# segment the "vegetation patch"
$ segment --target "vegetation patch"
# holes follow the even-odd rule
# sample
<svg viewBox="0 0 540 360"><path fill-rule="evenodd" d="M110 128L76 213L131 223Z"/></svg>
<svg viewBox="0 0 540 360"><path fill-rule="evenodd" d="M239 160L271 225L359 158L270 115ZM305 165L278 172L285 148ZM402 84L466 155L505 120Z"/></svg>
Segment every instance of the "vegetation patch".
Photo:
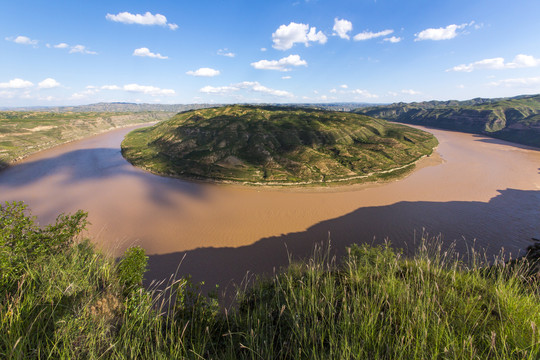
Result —
<svg viewBox="0 0 540 360"><path fill-rule="evenodd" d="M221 309L214 295L205 296L186 277L174 280L166 292L143 289L140 284L146 268L146 256L141 248L131 248L119 262L98 253L89 242L79 239L86 222L86 214L61 215L55 224L39 229L22 203L7 203L0 208L0 358L12 359L371 359L537 359L540 355L540 300L538 290L538 271L524 259L489 267L474 250L472 259L462 259L436 245L421 245L413 257L405 257L389 246L354 245L343 259L334 259L327 248L318 248L306 262L291 264L276 275L256 280L251 286L238 289L232 306Z"/></svg>
<svg viewBox="0 0 540 360"><path fill-rule="evenodd" d="M149 128L136 130L127 135L122 144L122 154L133 164L158 174L197 179L254 184L298 185L323 184L363 181L376 174L403 169L423 156L431 154L438 141L431 134L412 128L357 114L308 109L262 106L247 106L236 105L181 113L169 120Z"/></svg>
<svg viewBox="0 0 540 360"><path fill-rule="evenodd" d="M58 145L93 135L116 128L135 124L152 122L170 118L172 113L147 112L131 113L93 112L68 112L24 111L0 111L0 169L33 153Z"/></svg>

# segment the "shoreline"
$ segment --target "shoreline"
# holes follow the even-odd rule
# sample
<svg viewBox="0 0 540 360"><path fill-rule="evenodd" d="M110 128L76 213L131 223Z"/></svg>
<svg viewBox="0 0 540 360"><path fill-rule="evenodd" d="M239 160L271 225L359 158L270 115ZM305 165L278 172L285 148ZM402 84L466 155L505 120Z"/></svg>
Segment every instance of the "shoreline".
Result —
<svg viewBox="0 0 540 360"><path fill-rule="evenodd" d="M444 163L444 159L442 158L437 150L439 146L438 144L429 155L424 155L408 164L403 165L395 168L342 179L336 179L325 181L283 182L254 182L227 180L223 180L174 175L155 172L148 168L135 165L122 155L127 162L134 167L142 170L153 175L185 181L197 184L205 184L223 186L227 186L235 188L264 190L276 190L318 192L355 191L362 187L386 184L390 182L402 180L416 171L428 166L432 166ZM384 179L378 178L379 175L390 174L401 170L405 170L405 172L389 179Z"/></svg>

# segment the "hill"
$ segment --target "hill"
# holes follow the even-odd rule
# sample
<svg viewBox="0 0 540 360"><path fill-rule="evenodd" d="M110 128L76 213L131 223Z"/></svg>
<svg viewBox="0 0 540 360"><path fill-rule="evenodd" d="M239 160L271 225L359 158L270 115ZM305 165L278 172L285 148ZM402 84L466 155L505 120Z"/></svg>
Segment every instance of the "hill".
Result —
<svg viewBox="0 0 540 360"><path fill-rule="evenodd" d="M526 145L540 147L540 95L532 95L530 96L520 96L511 98L489 99L478 98L466 101L432 101L406 104L402 103L362 108L353 112L402 123L423 125L452 130L481 134Z"/></svg>
<svg viewBox="0 0 540 360"><path fill-rule="evenodd" d="M422 131L357 114L308 109L262 106L233 105L224 107L184 112L166 121L149 128L135 130L128 135L122 144L122 151L127 160L154 173L198 179L267 184L295 184L299 185L363 180L375 174L384 175L392 171L396 172L410 165L423 156L430 154L437 141L431 134Z"/></svg>

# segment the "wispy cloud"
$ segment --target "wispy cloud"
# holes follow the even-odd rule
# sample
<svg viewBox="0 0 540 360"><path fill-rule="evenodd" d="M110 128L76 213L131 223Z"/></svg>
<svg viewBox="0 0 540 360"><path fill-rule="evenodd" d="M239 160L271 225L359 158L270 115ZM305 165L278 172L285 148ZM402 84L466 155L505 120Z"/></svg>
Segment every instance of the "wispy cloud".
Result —
<svg viewBox="0 0 540 360"><path fill-rule="evenodd" d="M391 36L393 37L385 38L382 40L384 41L392 43L397 43L401 41L402 40L401 37Z"/></svg>
<svg viewBox="0 0 540 360"><path fill-rule="evenodd" d="M282 90L272 89L262 85L258 82L253 82L245 81L243 82L226 86L216 87L210 86L206 86L200 89L200 92L211 94L220 94L222 95L240 91L242 89L255 92L266 94L279 97L293 97L292 93Z"/></svg>
<svg viewBox="0 0 540 360"><path fill-rule="evenodd" d="M147 94L150 95L154 96L163 95L174 95L175 91L172 89L163 89L153 86L148 86L136 84L128 84L123 86L123 90L130 92Z"/></svg>
<svg viewBox="0 0 540 360"><path fill-rule="evenodd" d="M290 71L292 66L307 66L307 62L301 59L299 55L290 55L287 57L285 57L279 60L262 60L255 62L251 63L251 67L252 66L257 69L271 70L284 71Z"/></svg>
<svg viewBox="0 0 540 360"><path fill-rule="evenodd" d="M217 52L218 55L227 57L234 58L235 56L235 54L227 49L225 48L223 49L219 49Z"/></svg>
<svg viewBox="0 0 540 360"><path fill-rule="evenodd" d="M489 86L498 87L526 88L530 89L533 88L537 91L540 91L540 77L529 77L527 78L513 78L496 81L492 82L488 84Z"/></svg>
<svg viewBox="0 0 540 360"><path fill-rule="evenodd" d="M69 52L70 53L77 53L86 54L95 55L98 53L87 49L86 46L80 45L76 45L72 47L71 48Z"/></svg>
<svg viewBox="0 0 540 360"><path fill-rule="evenodd" d="M205 68L200 68L194 71L187 71L186 74L199 77L214 77L220 74L220 71L215 69L204 67Z"/></svg>
<svg viewBox="0 0 540 360"><path fill-rule="evenodd" d="M365 31L354 36L353 39L356 41L362 41L385 36L392 34L395 31L391 29L387 29L382 31L376 32Z"/></svg>
<svg viewBox="0 0 540 360"><path fill-rule="evenodd" d="M504 58L500 57L480 60L472 63L466 64L462 64L446 70L446 71L467 72L471 72L475 70L486 69L497 70L506 69L523 68L540 66L540 58L535 58L530 55L519 54L510 62L505 62Z"/></svg>
<svg viewBox="0 0 540 360"><path fill-rule="evenodd" d="M176 24L168 22L166 16L159 14L154 14L147 12L144 14L134 14L127 12L121 12L115 15L107 13L106 18L107 19L114 22L118 22L126 24L136 24L150 26L167 26L170 30L175 30L179 27Z"/></svg>
<svg viewBox="0 0 540 360"><path fill-rule="evenodd" d="M168 57L166 56L164 56L158 53L152 53L148 48L145 47L141 48L135 49L132 55L135 56L143 57L147 57L161 59L168 59Z"/></svg>
<svg viewBox="0 0 540 360"><path fill-rule="evenodd" d="M327 41L326 35L321 31L317 31L315 27L311 27L307 24L291 22L289 25L282 25L272 34L273 44L273 48L280 50L289 50L296 43L301 43L308 47L310 42L317 42L324 45Z"/></svg>

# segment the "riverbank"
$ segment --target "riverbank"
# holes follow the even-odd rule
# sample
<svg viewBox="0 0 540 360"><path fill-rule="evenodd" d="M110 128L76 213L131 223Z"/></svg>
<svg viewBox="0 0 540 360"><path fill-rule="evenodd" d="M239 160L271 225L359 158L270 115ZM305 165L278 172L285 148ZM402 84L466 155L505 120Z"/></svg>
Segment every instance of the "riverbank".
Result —
<svg viewBox="0 0 540 360"><path fill-rule="evenodd" d="M0 290L0 358L25 359L36 355L57 358L91 358L114 359L136 358L303 359L364 359L461 358L536 359L540 353L540 302L537 279L529 274L529 263L521 261L506 267L499 258L498 267L488 267L483 252L470 251L469 257L460 256L435 240L423 239L413 256L406 257L390 246L352 245L341 259L336 259L330 247L320 244L304 262L294 262L271 275L237 287L230 307L221 307L216 294L207 296L187 277L171 278L165 291L141 288L146 266L144 249L130 248L119 262L96 251L91 243L78 238L87 217L83 212L59 218L54 226L39 230L18 204L0 206L0 225L10 242L0 248L1 283Z"/></svg>
<svg viewBox="0 0 540 360"><path fill-rule="evenodd" d="M0 170L21 161L31 155L41 151L116 129L138 124L150 124L167 119L175 113L160 112L128 113L70 112L66 113L5 111L0 113Z"/></svg>

